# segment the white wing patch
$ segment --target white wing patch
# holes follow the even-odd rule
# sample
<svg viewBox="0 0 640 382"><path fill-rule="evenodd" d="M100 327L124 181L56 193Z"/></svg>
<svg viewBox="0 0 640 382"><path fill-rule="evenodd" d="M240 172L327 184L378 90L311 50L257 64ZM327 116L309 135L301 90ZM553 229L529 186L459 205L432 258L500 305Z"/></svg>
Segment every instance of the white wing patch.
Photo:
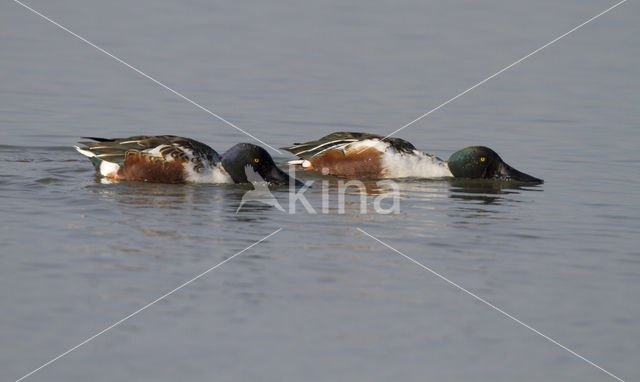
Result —
<svg viewBox="0 0 640 382"><path fill-rule="evenodd" d="M151 155L152 156L157 157L161 157L168 161L172 161L174 158L170 155L163 155L162 153L163 149L170 147L172 147L168 145L160 145L151 149L147 149L143 150L142 151ZM184 151L184 148L179 148L183 151Z"/></svg>
<svg viewBox="0 0 640 382"><path fill-rule="evenodd" d="M349 153L353 153L366 150L370 148L374 148L379 151L383 153L389 150L395 151L388 142L382 141L379 139L367 139L365 140L358 141L351 143L346 144L339 148L341 148L345 154Z"/></svg>

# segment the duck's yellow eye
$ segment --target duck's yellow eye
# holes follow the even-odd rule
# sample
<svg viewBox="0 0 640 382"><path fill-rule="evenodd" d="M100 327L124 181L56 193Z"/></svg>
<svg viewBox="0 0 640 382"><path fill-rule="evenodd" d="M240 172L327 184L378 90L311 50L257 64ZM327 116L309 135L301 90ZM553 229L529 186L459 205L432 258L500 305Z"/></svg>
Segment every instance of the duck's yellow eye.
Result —
<svg viewBox="0 0 640 382"><path fill-rule="evenodd" d="M485 157L481 157L480 160L481 162L485 162L486 160L486 158Z"/></svg>
<svg viewBox="0 0 640 382"><path fill-rule="evenodd" d="M256 163L259 163L260 162L260 158L254 158L254 160L252 160Z"/></svg>

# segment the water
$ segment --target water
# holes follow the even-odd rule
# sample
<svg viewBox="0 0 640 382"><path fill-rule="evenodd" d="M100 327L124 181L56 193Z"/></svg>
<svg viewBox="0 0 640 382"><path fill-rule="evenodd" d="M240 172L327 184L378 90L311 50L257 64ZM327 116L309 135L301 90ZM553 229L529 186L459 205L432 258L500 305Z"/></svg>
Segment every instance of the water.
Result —
<svg viewBox="0 0 640 382"><path fill-rule="evenodd" d="M639 74L638 4L630 1L398 134L424 150L443 157L465 146L481 144L494 148L512 166L546 180L544 185L523 187L469 181L401 180L401 213L393 215L360 214L357 195L349 195L344 215L332 203L329 213L288 215L267 206L251 205L234 214L246 187L213 185L103 184L95 180L90 163L70 148L80 136L121 136L168 133L196 138L222 152L233 144L250 139L11 1L0 4L0 126L1 255L0 260L0 377L13 381L274 231L281 231L143 312L29 377L28 381L131 380L388 381L614 380L604 373L483 304L361 233L362 229L625 380L639 380L640 292L638 129ZM114 2L33 0L29 5L276 147L342 130L387 134L613 4L605 1L535 2L319 2ZM322 192L317 187L306 194L312 206L321 209ZM286 190L276 190L275 196L286 204ZM377 194L371 181L369 204ZM274 155L280 165L291 157ZM312 174L301 174L304 180L320 179Z"/></svg>

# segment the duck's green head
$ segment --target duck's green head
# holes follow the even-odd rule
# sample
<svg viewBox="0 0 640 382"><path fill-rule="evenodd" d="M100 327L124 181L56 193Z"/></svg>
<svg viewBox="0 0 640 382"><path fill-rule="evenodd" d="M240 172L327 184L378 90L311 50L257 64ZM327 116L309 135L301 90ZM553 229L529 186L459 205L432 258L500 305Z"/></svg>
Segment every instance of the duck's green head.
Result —
<svg viewBox="0 0 640 382"><path fill-rule="evenodd" d="M231 177L235 183L246 183L253 180L247 178L246 167L250 166L264 181L279 185L288 185L291 181L298 185L303 184L295 179L291 179L288 174L278 168L267 151L261 147L250 143L240 143L235 145L223 154L221 162L224 168Z"/></svg>
<svg viewBox="0 0 640 382"><path fill-rule="evenodd" d="M480 146L473 146L462 149L456 152L451 155L448 161L448 166L452 174L458 178L472 178L495 179L537 183L543 183L543 180L526 174L515 169L504 162L497 153L488 147Z"/></svg>

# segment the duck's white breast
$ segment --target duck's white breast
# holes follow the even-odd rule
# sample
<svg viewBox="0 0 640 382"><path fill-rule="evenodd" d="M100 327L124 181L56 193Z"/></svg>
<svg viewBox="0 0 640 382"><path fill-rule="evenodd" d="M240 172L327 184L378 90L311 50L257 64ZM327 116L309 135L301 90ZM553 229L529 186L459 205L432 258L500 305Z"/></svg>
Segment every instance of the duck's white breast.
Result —
<svg viewBox="0 0 640 382"><path fill-rule="evenodd" d="M402 153L398 152L391 147L383 153L382 158L383 175L387 178L404 178L408 177L427 178L431 178L454 177L448 167L447 162L429 154L416 150L411 153Z"/></svg>

